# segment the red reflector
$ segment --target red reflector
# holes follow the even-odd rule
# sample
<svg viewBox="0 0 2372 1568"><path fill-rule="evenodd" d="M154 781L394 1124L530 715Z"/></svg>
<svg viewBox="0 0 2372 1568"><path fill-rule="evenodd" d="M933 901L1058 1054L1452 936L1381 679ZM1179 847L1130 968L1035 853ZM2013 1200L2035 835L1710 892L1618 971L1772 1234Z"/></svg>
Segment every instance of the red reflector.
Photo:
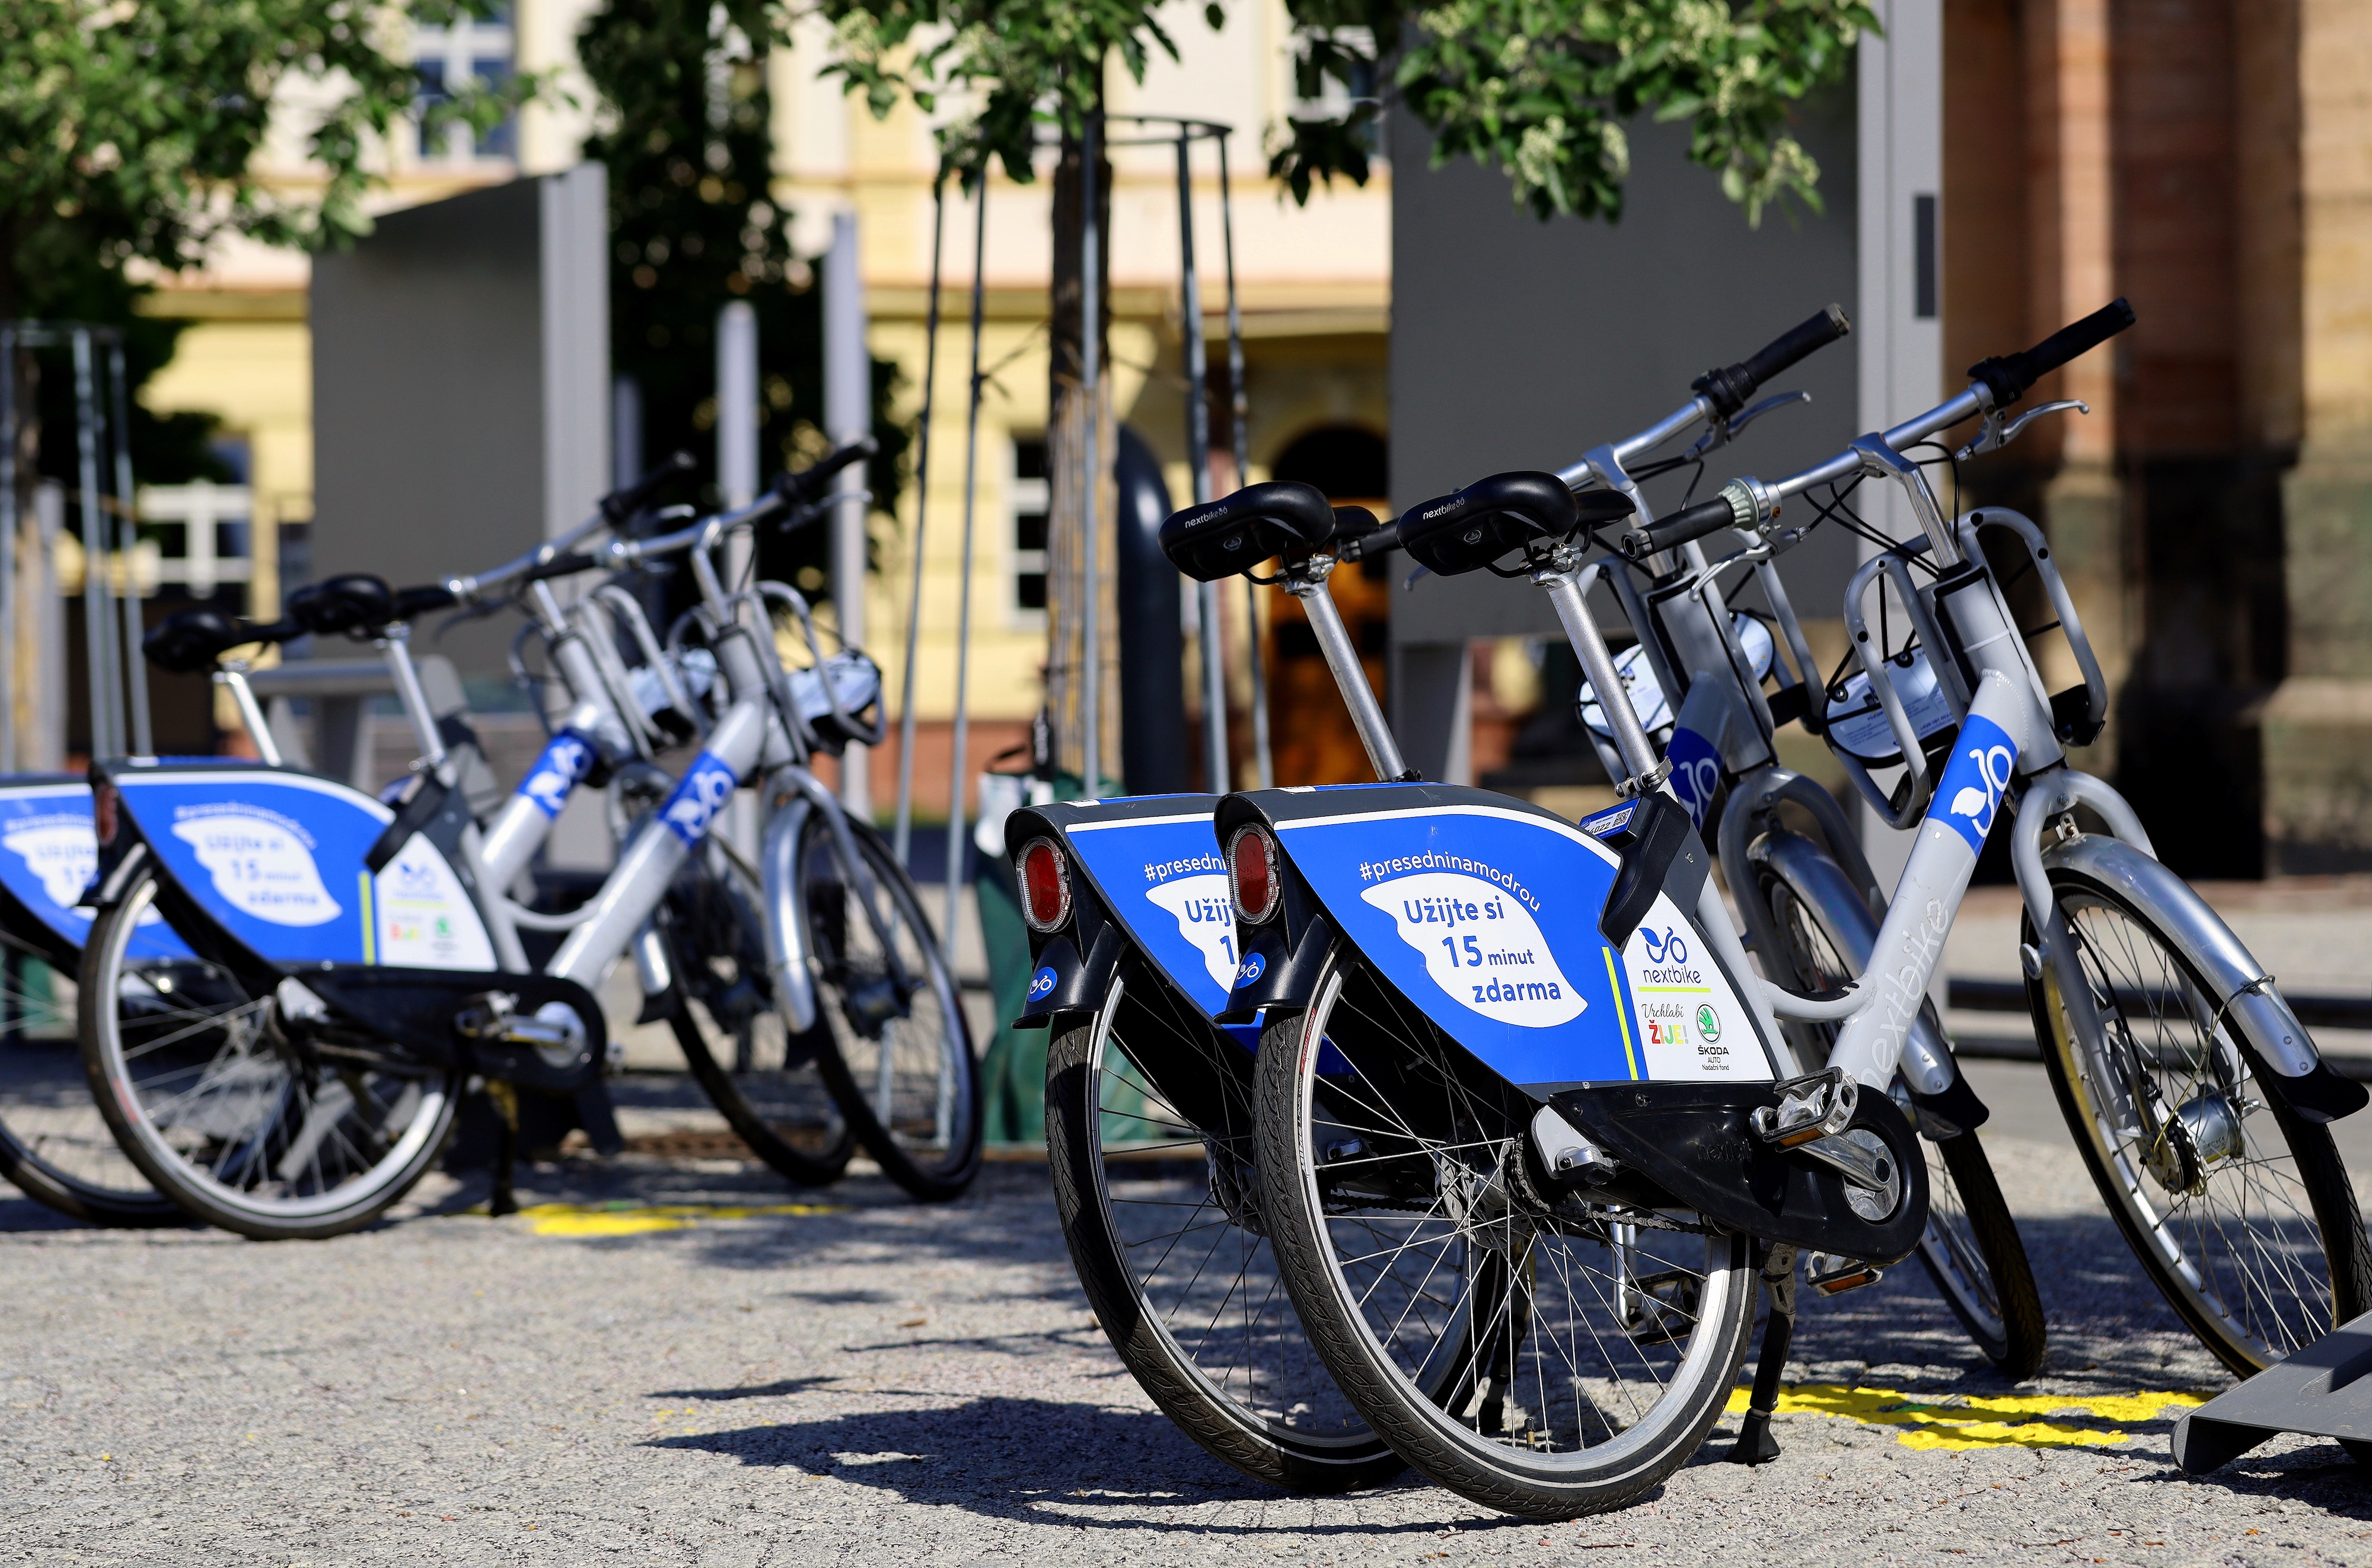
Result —
<svg viewBox="0 0 2372 1568"><path fill-rule="evenodd" d="M1057 929L1068 920L1070 899L1067 868L1052 840L1041 837L1029 842L1021 852L1018 866L1018 878L1025 916L1029 925L1042 934Z"/></svg>
<svg viewBox="0 0 2372 1568"><path fill-rule="evenodd" d="M117 834L119 803L118 793L112 785L102 784L92 791L94 837L102 845L110 845Z"/></svg>
<svg viewBox="0 0 2372 1568"><path fill-rule="evenodd" d="M1276 852L1273 841L1266 830L1256 825L1240 828L1230 842L1228 856L1230 886L1237 914L1250 923L1261 923L1273 912L1277 900Z"/></svg>

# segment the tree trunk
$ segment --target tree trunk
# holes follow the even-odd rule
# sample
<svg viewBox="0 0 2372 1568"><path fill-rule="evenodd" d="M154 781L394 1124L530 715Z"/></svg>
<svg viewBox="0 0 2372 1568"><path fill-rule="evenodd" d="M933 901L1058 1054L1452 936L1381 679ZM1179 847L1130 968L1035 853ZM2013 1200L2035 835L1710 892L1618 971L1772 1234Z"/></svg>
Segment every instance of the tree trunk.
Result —
<svg viewBox="0 0 2372 1568"><path fill-rule="evenodd" d="M1050 375L1047 435L1050 487L1047 689L1057 768L1076 773L1083 770L1086 751L1081 699L1089 662L1081 645L1087 599L1084 484L1088 410L1084 386L1083 259L1081 210L1083 150L1076 139L1064 140L1053 188ZM1097 584L1100 647L1091 664L1099 682L1099 768L1109 777L1118 772L1120 751L1116 671L1118 633L1113 589L1116 492L1112 477L1117 438L1112 412L1108 341L1110 314L1110 165L1103 160L1097 172L1099 383L1092 416L1098 421ZM1087 781L1089 795L1101 793L1101 781Z"/></svg>

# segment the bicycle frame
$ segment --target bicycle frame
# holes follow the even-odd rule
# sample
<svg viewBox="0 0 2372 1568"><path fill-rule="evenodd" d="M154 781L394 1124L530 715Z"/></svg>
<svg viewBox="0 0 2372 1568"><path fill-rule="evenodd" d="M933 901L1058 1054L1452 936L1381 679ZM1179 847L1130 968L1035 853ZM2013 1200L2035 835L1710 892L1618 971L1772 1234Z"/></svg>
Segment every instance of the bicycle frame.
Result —
<svg viewBox="0 0 2372 1568"><path fill-rule="evenodd" d="M2089 738L2106 714L2108 689L2073 602L2035 525L2006 508L1980 508L1948 526L1923 472L1901 450L1972 413L1986 413L1991 445L2003 445L1981 385L1894 430L1863 436L1844 455L1769 488L1774 498L1858 473L1901 486L1921 523L1934 579L1923 587L1911 579L1907 561L1919 551L1901 547L1858 572L1846 608L1851 646L1899 744L1905 776L1893 793L1881 792L1859 761L1838 749L1866 797L1891 822L1916 817L1916 837L1874 946L1873 969L1833 999L1811 1000L1763 983L1779 1016L1841 1025L1828 1066L1881 1091L1896 1072L1984 842L2012 814L2019 819L2009 844L2023 902L2040 937L2029 973L2053 966L2063 1001L2090 1035L2090 995L2048 880L2051 864L2082 863L2152 891L2177 940L2212 985L2208 1006L2254 1016L2276 1049L2270 1079L2300 1113L2320 1121L2349 1113L2365 1103L2364 1090L2331 1073L2267 973L2201 898L2155 861L2137 816L2110 785L2068 766L2061 738ZM1858 599L1882 571L1891 576L1959 723L1940 773L1931 777L1922 742L1883 665L1870 656ZM2051 696L1980 544L1987 528L2004 529L2021 544L2042 582L2082 676L2081 687ZM2099 816L2109 833L2077 833L2071 813L2079 805Z"/></svg>

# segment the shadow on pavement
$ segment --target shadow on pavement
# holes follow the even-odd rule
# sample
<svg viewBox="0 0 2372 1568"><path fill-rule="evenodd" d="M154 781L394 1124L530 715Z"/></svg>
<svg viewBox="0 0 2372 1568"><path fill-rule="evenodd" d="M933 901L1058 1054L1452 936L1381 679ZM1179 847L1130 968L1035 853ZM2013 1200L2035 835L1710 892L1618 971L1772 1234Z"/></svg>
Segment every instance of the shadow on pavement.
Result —
<svg viewBox="0 0 2372 1568"><path fill-rule="evenodd" d="M1248 1480L1205 1454L1159 1413L993 1396L955 1406L863 1413L653 1440L647 1446L715 1453L758 1467L786 1466L895 1493L906 1502L957 1506L986 1516L1053 1518L1088 1527L1260 1536L1273 1529L1296 1534L1434 1535L1442 1527L1437 1520L1392 1524L1364 1521L1312 1525L1300 1501ZM1289 1522L1227 1525L1202 1515L1172 1523L1159 1512L1227 1501L1300 1503ZM1537 1522L1507 1519L1459 1522L1460 1536L1498 1527L1538 1530ZM1355 1497L1425 1485L1413 1475Z"/></svg>

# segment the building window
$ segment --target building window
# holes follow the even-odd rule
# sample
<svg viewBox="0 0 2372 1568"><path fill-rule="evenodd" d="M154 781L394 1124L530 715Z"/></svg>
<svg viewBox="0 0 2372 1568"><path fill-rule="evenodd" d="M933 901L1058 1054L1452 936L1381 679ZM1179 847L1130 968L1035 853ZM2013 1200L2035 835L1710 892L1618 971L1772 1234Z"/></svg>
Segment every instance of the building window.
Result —
<svg viewBox="0 0 2372 1568"><path fill-rule="evenodd" d="M1007 488L1013 528L1012 565L1014 610L1026 618L1041 617L1047 606L1049 516L1051 504L1046 442L1041 438L1017 438L1012 444L1012 470Z"/></svg>
<svg viewBox="0 0 2372 1568"><path fill-rule="evenodd" d="M468 84L486 87L498 86L512 75L516 41L509 7L505 6L483 19L459 16L450 28L416 28L413 36L413 60L419 80L418 101L424 115L419 126L419 157L427 163L465 163L480 159L512 159L516 157L516 118L508 118L481 137L463 125L447 125L433 132L424 124L424 110L450 99L456 87Z"/></svg>
<svg viewBox="0 0 2372 1568"><path fill-rule="evenodd" d="M1283 61L1287 75L1287 92L1293 101L1292 114L1296 118L1331 120L1346 115L1355 104L1372 103L1378 106L1378 115L1357 130L1356 139L1373 159L1382 160L1385 152L1381 121L1381 84L1378 69L1373 59L1373 34L1366 28L1343 27L1326 29L1343 48L1370 56L1352 65L1348 86L1331 75L1320 75L1319 96L1312 99L1299 98L1292 56Z"/></svg>

